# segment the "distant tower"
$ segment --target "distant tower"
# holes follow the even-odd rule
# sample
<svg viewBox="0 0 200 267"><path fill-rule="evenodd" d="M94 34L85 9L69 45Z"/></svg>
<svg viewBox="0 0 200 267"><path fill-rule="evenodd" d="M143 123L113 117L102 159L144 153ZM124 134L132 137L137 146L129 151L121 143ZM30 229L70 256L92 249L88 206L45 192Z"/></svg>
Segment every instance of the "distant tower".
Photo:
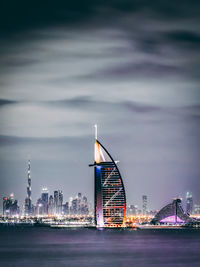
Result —
<svg viewBox="0 0 200 267"><path fill-rule="evenodd" d="M56 215L60 215L62 212L63 198L63 194L61 190L57 190L55 191L54 192L54 212Z"/></svg>
<svg viewBox="0 0 200 267"><path fill-rule="evenodd" d="M49 198L49 202L48 207L49 205L49 211L48 209L49 214L53 215L54 213L54 200L52 195L50 195Z"/></svg>
<svg viewBox="0 0 200 267"><path fill-rule="evenodd" d="M186 211L188 214L192 214L193 208L193 200L192 193L191 192L187 192L186 195Z"/></svg>
<svg viewBox="0 0 200 267"><path fill-rule="evenodd" d="M58 201L59 207L58 205L59 214L62 214L63 202L63 193L60 189L59 191L59 195L58 198L59 196Z"/></svg>
<svg viewBox="0 0 200 267"><path fill-rule="evenodd" d="M58 205L59 199L58 201L59 197L59 193L57 189L55 192L54 190L54 214L58 214Z"/></svg>
<svg viewBox="0 0 200 267"><path fill-rule="evenodd" d="M32 209L31 193L31 170L30 159L28 162L28 177L27 175L28 180L27 191L27 196L25 200L25 215L31 215Z"/></svg>
<svg viewBox="0 0 200 267"><path fill-rule="evenodd" d="M42 192L41 196L43 207L43 214L46 215L48 214L48 203L49 199L48 194L49 196L48 189L46 188L42 188Z"/></svg>
<svg viewBox="0 0 200 267"><path fill-rule="evenodd" d="M148 196L144 195L142 197L142 207L143 215L146 215L147 213L147 197Z"/></svg>

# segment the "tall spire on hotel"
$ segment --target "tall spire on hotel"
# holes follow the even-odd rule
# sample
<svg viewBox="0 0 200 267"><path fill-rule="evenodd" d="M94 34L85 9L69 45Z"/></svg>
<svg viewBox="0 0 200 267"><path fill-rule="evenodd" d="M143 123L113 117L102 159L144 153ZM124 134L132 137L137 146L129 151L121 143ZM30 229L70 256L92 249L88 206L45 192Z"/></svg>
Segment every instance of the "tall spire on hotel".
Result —
<svg viewBox="0 0 200 267"><path fill-rule="evenodd" d="M97 140L97 135L98 131L97 124L94 125L95 129L95 140Z"/></svg>

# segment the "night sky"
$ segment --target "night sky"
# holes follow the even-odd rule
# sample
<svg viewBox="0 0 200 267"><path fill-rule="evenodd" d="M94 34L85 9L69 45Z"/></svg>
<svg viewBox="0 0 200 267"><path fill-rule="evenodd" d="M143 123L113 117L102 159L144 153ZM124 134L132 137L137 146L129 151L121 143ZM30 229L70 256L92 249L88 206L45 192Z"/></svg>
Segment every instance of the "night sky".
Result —
<svg viewBox="0 0 200 267"><path fill-rule="evenodd" d="M46 186L51 193L56 189L63 190L65 200L81 191L93 202L93 169L87 166L93 162L94 126L96 122L99 127L99 139L115 159L120 161L118 165L124 181L128 204L136 204L141 207L143 194L148 195L148 208L158 209L175 197L180 196L185 197L186 191L192 191L195 203L200 203L200 38L200 1L149 1L145 0L69 1L42 1L4 1L0 10L0 189L0 205L2 210L2 198L13 192L22 205L26 195L27 173L27 160L31 158L32 189L33 201L39 198L42 186Z"/></svg>

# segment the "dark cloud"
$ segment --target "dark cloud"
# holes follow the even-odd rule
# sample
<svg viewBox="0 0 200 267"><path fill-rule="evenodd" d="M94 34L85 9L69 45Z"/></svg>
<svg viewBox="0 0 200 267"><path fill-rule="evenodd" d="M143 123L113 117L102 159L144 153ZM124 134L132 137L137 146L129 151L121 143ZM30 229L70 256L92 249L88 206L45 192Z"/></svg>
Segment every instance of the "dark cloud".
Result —
<svg viewBox="0 0 200 267"><path fill-rule="evenodd" d="M34 64L39 63L39 60L31 59L25 59L18 57L20 58L11 58L13 57L9 58L10 57L6 58L5 58L3 62L1 60L1 64L5 66L3 67L10 68L23 68L27 66L29 67Z"/></svg>
<svg viewBox="0 0 200 267"><path fill-rule="evenodd" d="M69 106L76 106L74 107L79 106L77 107L81 108L85 106L89 106L87 105L93 104L96 102L92 100L91 97L83 96L81 97L77 97L70 99L66 99L51 101L49 101L45 104L49 105L53 105L54 107L54 105L63 107L71 105Z"/></svg>
<svg viewBox="0 0 200 267"><path fill-rule="evenodd" d="M160 112L161 108L157 106L146 105L141 103L127 102L124 103L125 107L126 107L132 111L135 112L143 113Z"/></svg>
<svg viewBox="0 0 200 267"><path fill-rule="evenodd" d="M146 53L156 54L159 56L164 56L162 49L164 47L169 47L174 49L177 51L185 51L186 54L191 53L189 54L194 54L199 47L200 45L200 32L196 32L192 29L187 31L178 30L173 30L173 26L171 30L156 31L152 30L151 34L147 34L147 36L144 31L141 37L139 34L139 38L136 33L135 40L133 35L133 40L136 41L136 45L138 50L144 51Z"/></svg>
<svg viewBox="0 0 200 267"><path fill-rule="evenodd" d="M199 46L200 44L200 35L195 33L196 32L182 31L172 31L165 35L171 40L169 41L174 41L181 45L185 43L186 44L196 45Z"/></svg>
<svg viewBox="0 0 200 267"><path fill-rule="evenodd" d="M185 70L180 68L182 67L176 66L156 63L146 62L141 62L143 63L138 63L122 64L119 66L114 67L100 71L97 73L95 73L81 77L79 78L82 79L121 79L134 79L140 77L150 78L154 78L159 77L159 78L172 76L176 76L181 74L184 75Z"/></svg>
<svg viewBox="0 0 200 267"><path fill-rule="evenodd" d="M57 1L50 0L40 1L26 1L23 0L15 2L10 2L4 1L1 6L0 19L0 28L1 32L7 35L9 33L15 33L18 31L30 30L29 29L64 23L77 25L83 23L96 16L103 22L103 20L113 16L118 12L125 14L140 12L144 11L154 16L163 17L170 19L172 18L179 19L184 17L199 16L198 12L200 7L199 1L181 1L181 5L178 0L171 2L166 0L162 1L157 0L150 3L149 1L145 0L140 1L136 0L135 1L129 0L106 0L95 0L97 1L87 0L83 1L77 0L72 1L72 0L67 1L63 0Z"/></svg>
<svg viewBox="0 0 200 267"><path fill-rule="evenodd" d="M0 99L0 108L5 105L12 104L18 103L15 101L4 99Z"/></svg>

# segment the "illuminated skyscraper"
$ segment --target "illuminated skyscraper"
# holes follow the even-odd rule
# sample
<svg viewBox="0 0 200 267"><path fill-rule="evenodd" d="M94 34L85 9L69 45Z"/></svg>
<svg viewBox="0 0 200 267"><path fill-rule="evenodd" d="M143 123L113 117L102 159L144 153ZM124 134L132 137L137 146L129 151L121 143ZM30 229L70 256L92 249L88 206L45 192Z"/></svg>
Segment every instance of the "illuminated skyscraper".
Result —
<svg viewBox="0 0 200 267"><path fill-rule="evenodd" d="M193 200L192 193L191 192L187 192L186 195L186 211L188 214L192 214L193 208Z"/></svg>
<svg viewBox="0 0 200 267"><path fill-rule="evenodd" d="M58 214L58 202L59 194L57 189L55 192L54 190L54 214Z"/></svg>
<svg viewBox="0 0 200 267"><path fill-rule="evenodd" d="M147 213L147 197L148 196L144 195L142 197L142 207L143 215L146 215Z"/></svg>
<svg viewBox="0 0 200 267"><path fill-rule="evenodd" d="M58 198L59 202L58 200L58 206L59 214L63 213L62 212L63 200L63 194L61 190L59 190L59 200Z"/></svg>
<svg viewBox="0 0 200 267"><path fill-rule="evenodd" d="M49 198L49 205L48 203L49 211L48 209L49 214L53 215L54 213L54 200L52 195L50 195Z"/></svg>
<svg viewBox="0 0 200 267"><path fill-rule="evenodd" d="M49 201L48 196L48 189L47 188L43 188L42 191L41 198L43 206L43 214L48 214L48 199Z"/></svg>
<svg viewBox="0 0 200 267"><path fill-rule="evenodd" d="M25 200L25 215L30 215L32 211L32 207L31 194L31 172L30 159L28 162L28 173L27 177L28 179L27 192L27 196Z"/></svg>
<svg viewBox="0 0 200 267"><path fill-rule="evenodd" d="M96 129L95 140L95 147L94 164L88 166L94 166L95 190L95 222L97 227L121 227L125 225L126 213L126 198L125 191L122 179L116 163L108 152L105 148L97 139L97 126L95 125Z"/></svg>
<svg viewBox="0 0 200 267"><path fill-rule="evenodd" d="M54 192L54 213L57 214L61 214L62 212L63 196L63 194L61 190L57 190L55 191Z"/></svg>

